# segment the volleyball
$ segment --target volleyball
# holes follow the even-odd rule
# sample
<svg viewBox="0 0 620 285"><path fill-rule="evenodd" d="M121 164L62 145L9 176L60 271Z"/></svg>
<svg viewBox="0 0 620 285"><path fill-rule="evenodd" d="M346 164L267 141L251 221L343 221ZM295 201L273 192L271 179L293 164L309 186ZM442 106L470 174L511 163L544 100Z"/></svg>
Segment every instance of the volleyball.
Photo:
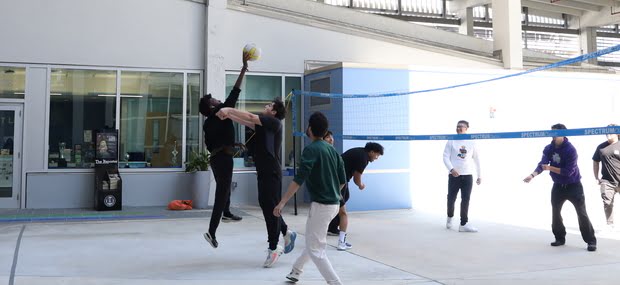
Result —
<svg viewBox="0 0 620 285"><path fill-rule="evenodd" d="M259 59L261 55L261 49L256 46L255 44L251 43L248 44L247 43L243 49L244 56L245 54L249 54L249 60L251 61L255 61Z"/></svg>

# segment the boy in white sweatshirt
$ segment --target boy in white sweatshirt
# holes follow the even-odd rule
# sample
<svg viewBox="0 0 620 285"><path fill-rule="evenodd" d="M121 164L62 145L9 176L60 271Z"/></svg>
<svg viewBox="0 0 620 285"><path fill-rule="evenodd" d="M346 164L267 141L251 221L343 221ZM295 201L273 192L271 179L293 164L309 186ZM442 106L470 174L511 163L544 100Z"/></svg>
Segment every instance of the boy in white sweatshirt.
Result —
<svg viewBox="0 0 620 285"><path fill-rule="evenodd" d="M461 191L460 223L459 232L478 232L476 228L468 224L468 212L469 204L473 183L473 178L474 170L477 177L476 184L481 184L480 171L479 151L474 140L451 140L446 143L443 155L443 161L449 172L447 204L447 216L446 229L452 229L452 219L454 215L454 206L458 192ZM457 123L456 130L458 134L466 134L470 124L466 120L462 120Z"/></svg>

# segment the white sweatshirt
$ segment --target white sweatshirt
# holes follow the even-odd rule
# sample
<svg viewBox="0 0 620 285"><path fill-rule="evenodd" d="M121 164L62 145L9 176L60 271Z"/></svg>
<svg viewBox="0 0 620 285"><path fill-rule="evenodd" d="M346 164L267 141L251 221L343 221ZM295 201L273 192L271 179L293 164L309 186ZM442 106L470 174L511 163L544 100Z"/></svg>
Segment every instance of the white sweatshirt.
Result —
<svg viewBox="0 0 620 285"><path fill-rule="evenodd" d="M474 175L474 166L479 179L481 177L479 157L479 151L476 147L475 141L471 140L457 140L453 141L448 141L446 144L443 155L443 160L448 171L455 170L461 175Z"/></svg>

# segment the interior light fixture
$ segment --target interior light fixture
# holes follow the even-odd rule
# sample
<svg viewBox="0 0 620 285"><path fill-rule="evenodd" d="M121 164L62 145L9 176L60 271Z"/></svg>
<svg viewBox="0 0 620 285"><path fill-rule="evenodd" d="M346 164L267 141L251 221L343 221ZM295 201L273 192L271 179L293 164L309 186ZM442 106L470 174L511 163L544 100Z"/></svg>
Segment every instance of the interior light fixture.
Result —
<svg viewBox="0 0 620 285"><path fill-rule="evenodd" d="M50 93L51 96L62 96L62 94L60 93Z"/></svg>

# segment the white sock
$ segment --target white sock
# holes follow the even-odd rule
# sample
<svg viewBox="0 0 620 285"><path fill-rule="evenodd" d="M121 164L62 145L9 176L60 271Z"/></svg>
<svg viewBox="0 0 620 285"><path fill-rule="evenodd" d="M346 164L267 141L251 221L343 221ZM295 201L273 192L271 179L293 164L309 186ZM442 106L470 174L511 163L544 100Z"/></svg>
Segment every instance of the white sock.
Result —
<svg viewBox="0 0 620 285"><path fill-rule="evenodd" d="M345 242L346 238L346 232L342 231L340 231L339 236L339 242L343 242L341 243Z"/></svg>

